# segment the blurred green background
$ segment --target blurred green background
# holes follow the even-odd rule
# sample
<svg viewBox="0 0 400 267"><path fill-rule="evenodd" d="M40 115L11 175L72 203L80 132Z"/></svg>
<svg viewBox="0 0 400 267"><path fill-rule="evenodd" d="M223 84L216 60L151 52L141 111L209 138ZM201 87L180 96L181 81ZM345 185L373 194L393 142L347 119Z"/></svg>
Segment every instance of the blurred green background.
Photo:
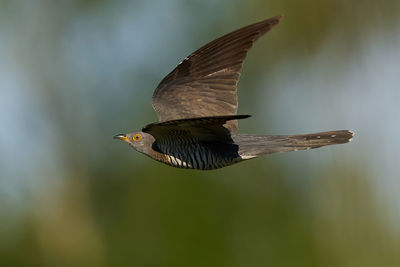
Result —
<svg viewBox="0 0 400 267"><path fill-rule="evenodd" d="M247 0L198 0L138 1L116 0L23 1L1 0L0 8L0 266L308 266L400 266L400 171L398 165L400 157L400 74L400 0ZM253 114L252 118L240 122L240 132L274 134L295 134L340 129L353 129L357 135L352 143L309 151L271 155L218 170L205 172L176 169L151 160L112 138L113 134L132 131L157 120L151 106L151 95L158 82L185 57L203 44L235 29L282 13L286 18L255 45L245 62L239 86L240 114Z"/></svg>

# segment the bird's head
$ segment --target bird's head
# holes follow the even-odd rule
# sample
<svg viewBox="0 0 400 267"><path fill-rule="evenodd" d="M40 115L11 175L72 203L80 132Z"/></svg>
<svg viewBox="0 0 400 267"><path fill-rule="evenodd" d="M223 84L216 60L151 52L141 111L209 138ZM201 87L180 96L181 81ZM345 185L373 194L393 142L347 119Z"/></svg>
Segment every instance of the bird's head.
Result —
<svg viewBox="0 0 400 267"><path fill-rule="evenodd" d="M153 144L155 140L153 136L147 133L140 131L130 133L126 134L120 134L116 135L112 138L117 139L127 142L130 145L136 150L143 153L148 155L149 154Z"/></svg>

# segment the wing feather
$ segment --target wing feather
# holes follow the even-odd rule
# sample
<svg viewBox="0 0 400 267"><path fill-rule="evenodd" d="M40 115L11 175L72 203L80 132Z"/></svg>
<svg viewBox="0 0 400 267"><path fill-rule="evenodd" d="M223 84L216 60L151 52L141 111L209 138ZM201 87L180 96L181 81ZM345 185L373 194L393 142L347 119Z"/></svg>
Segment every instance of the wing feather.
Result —
<svg viewBox="0 0 400 267"><path fill-rule="evenodd" d="M244 59L255 41L273 27L279 23L281 16L277 16L239 29L221 37L205 45L190 55L185 59L170 73L160 82L154 93L152 98L153 106L160 122L181 119L212 116L231 115L237 114L238 103L237 100L237 84ZM227 122L227 127L231 132L236 131L237 127L237 120L232 120Z"/></svg>
<svg viewBox="0 0 400 267"><path fill-rule="evenodd" d="M175 139L182 136L184 139L191 140L195 139L198 141L216 141L228 143L232 142L230 135L230 131L224 125L228 121L247 118L251 115L229 115L227 116L219 116L205 117L185 119L181 119L149 124L142 129L142 131L150 134L159 142L166 139Z"/></svg>

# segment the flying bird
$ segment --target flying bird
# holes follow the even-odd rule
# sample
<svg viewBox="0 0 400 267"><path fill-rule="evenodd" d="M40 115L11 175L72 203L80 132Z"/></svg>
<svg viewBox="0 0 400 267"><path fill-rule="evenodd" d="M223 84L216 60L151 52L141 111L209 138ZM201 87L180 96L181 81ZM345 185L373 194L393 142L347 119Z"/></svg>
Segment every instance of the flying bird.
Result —
<svg viewBox="0 0 400 267"><path fill-rule="evenodd" d="M297 135L277 135L271 136L236 133L238 126L237 120L251 117L247 115L237 115L238 102L237 97L237 84L244 59L254 42L279 23L282 17L277 16L242 28L225 35L205 45L185 58L178 66L161 81L154 92L152 98L152 105L158 117L159 122L149 124L141 130L126 134L118 134L113 138L125 141L136 150L158 161L175 167L191 169L210 170L223 167L266 154L311 149L329 145L348 143L353 137L353 131L343 130Z"/></svg>

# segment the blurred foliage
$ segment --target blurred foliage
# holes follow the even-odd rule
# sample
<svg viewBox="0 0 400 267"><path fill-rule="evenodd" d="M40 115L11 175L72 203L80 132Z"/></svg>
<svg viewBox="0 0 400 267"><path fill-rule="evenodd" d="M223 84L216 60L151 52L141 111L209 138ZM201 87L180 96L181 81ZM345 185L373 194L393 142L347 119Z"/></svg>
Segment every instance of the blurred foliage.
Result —
<svg viewBox="0 0 400 267"><path fill-rule="evenodd" d="M390 194L379 182L387 181L394 189L395 163L386 168L387 173L377 172L378 159L386 150L374 158L366 152L377 138L363 131L378 123L365 116L347 122L347 106L339 110L335 95L353 96L354 111L362 110L362 102L349 89L337 87L337 80L343 80L353 62L358 70L365 38L383 32L395 42L393 32L399 24L400 4L398 0L336 1L332 0L278 1L199 1L126 1L85 0L65 1L4 1L0 2L0 55L3 60L0 66L0 99L2 128L0 132L0 266L323 266L400 266L400 241L396 198L385 198ZM155 120L150 101L152 92L158 83L181 59L204 43L241 26L283 13L286 20L254 46L245 64L239 91L242 113L258 114L241 125L242 132L270 132L284 129L312 131L312 127L349 127L361 135L349 146L265 157L218 170L204 172L175 169L153 161L112 139L113 134L131 131ZM316 60L331 44L332 37L336 41L331 55ZM276 75L279 70L282 79L295 85L286 96L286 87ZM281 92L287 103L283 108L276 97ZM307 76L308 72L323 77L321 82ZM328 81L335 89L315 92L312 88L329 88ZM300 81L306 81L311 91L304 91ZM386 50L378 45L379 54Z"/></svg>

